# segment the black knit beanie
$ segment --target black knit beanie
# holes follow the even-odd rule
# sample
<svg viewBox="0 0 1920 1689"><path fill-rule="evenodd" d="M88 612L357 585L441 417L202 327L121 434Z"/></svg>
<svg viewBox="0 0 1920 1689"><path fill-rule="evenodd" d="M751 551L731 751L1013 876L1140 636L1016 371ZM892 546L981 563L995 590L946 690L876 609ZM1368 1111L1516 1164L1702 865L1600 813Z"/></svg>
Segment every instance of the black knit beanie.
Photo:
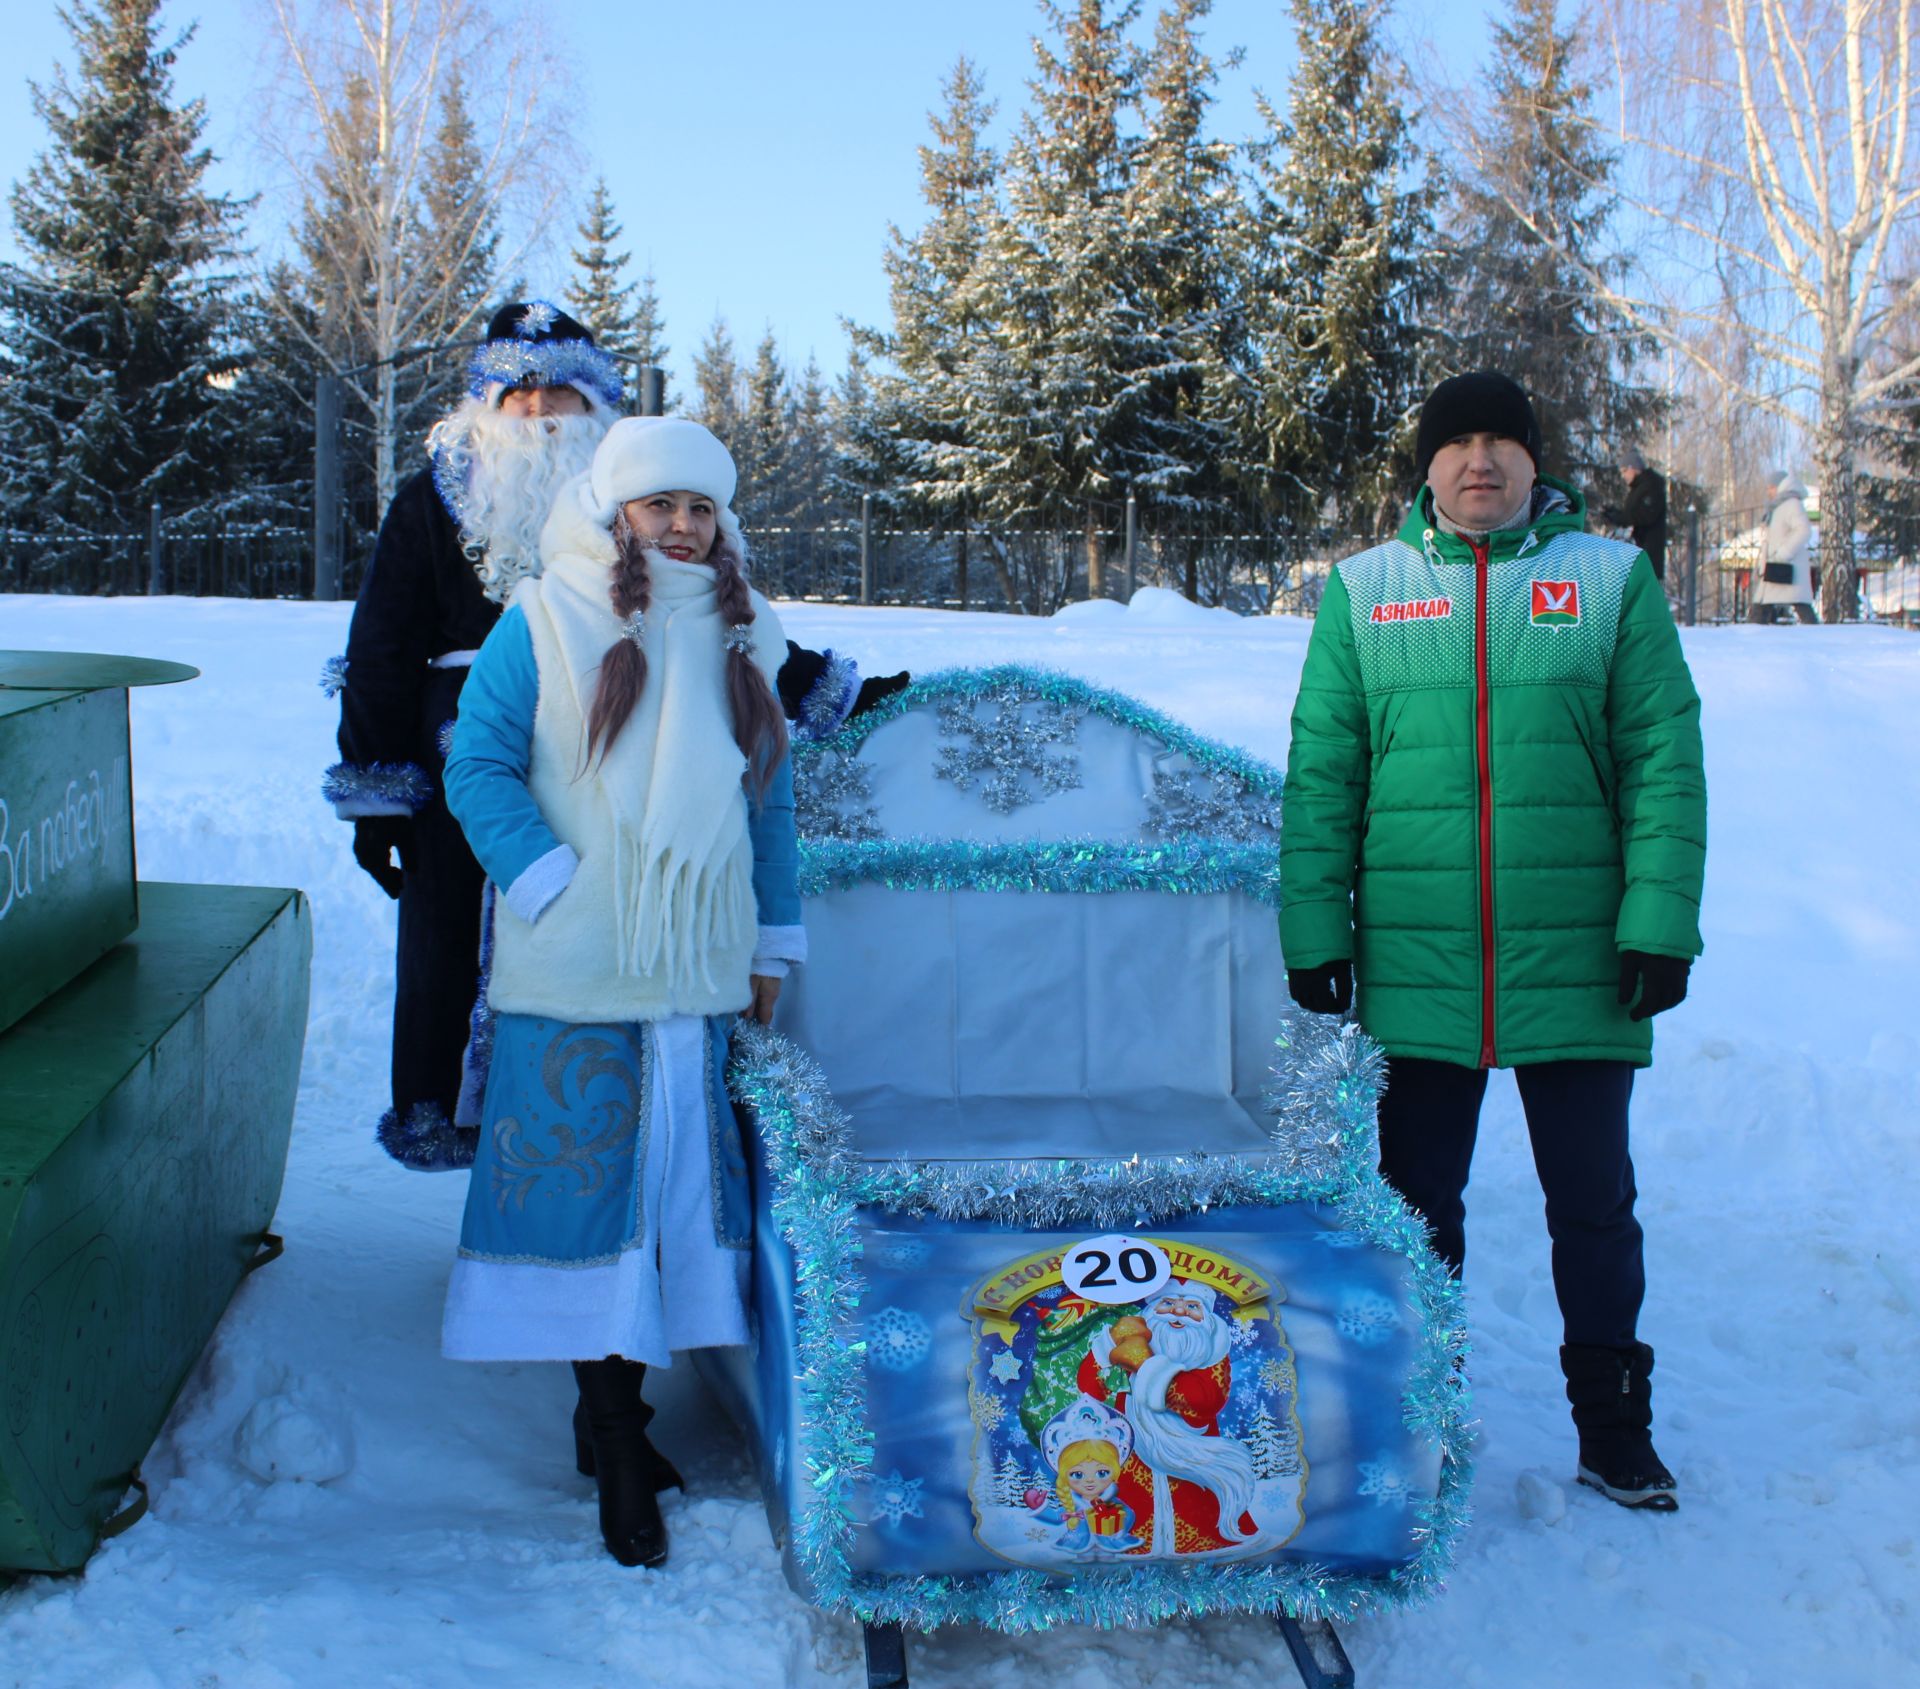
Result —
<svg viewBox="0 0 1920 1689"><path fill-rule="evenodd" d="M1485 369L1448 378L1435 387L1422 405L1415 445L1416 482L1425 485L1432 460L1439 448L1462 435L1485 432L1504 436L1522 444L1538 470L1542 443L1537 417L1526 391L1507 375Z"/></svg>

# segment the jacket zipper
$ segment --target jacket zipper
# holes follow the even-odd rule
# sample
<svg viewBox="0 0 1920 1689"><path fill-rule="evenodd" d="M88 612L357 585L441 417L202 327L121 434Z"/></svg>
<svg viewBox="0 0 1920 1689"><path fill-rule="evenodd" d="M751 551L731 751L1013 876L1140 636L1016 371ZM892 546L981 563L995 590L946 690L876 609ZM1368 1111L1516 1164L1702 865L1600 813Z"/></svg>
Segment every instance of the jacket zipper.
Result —
<svg viewBox="0 0 1920 1689"><path fill-rule="evenodd" d="M1493 798L1490 745L1490 693L1488 636L1489 556L1488 541L1471 544L1476 565L1475 586L1476 742L1479 791L1479 902L1482 973L1482 1042L1478 1065L1488 1069L1496 1065L1495 1016L1495 946L1493 888Z"/></svg>

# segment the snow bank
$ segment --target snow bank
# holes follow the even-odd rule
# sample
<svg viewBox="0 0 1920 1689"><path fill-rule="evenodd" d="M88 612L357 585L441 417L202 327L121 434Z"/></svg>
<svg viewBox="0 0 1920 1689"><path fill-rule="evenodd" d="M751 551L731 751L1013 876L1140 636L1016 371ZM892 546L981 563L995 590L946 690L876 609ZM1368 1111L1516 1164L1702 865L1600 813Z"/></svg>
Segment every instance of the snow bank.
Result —
<svg viewBox="0 0 1920 1689"><path fill-rule="evenodd" d="M1920 641L1889 629L1731 629L1684 635L1704 698L1712 813L1705 955L1691 1000L1660 1023L1655 1066L1636 1088L1636 1155L1652 1282L1643 1331L1656 1348L1661 1449L1683 1482L1683 1511L1669 1520L1628 1515L1573 1485L1544 1227L1511 1077L1494 1079L1472 1188L1468 1279L1481 1442L1477 1510L1449 1594L1424 1611L1350 1626L1347 1641L1365 1688L1704 1686L1909 1683L1920 1650L1913 1503L1920 1490L1916 1123L1920 1118L1920 913L1910 859L1920 828ZM147 1464L154 1511L74 1579L29 1578L0 1596L0 1684L66 1689L148 1686L809 1685L860 1681L854 1627L813 1616L786 1592L739 1446L684 1365L654 1379L658 1438L687 1472L693 1496L668 1503L674 1558L660 1575L621 1571L597 1546L591 1486L572 1471L569 1382L558 1367L456 1366L437 1357L438 1314L464 1192L460 1178L403 1173L372 1146L385 1080L394 908L350 861L347 833L316 796L335 721L313 678L344 642L348 606L0 597L0 646L124 651L197 663L202 680L134 696L140 869L149 877L304 886L315 903L314 999L287 1188L277 1222L287 1255L246 1283ZM1142 592L1128 609L1048 618L783 605L794 637L849 652L873 673L1012 660L1051 665L1125 692L1279 763L1309 625L1171 606ZM1292 1681L1269 1624L1232 1618L1142 1632L1021 1638L943 1632L913 1648L916 1685L1283 1685Z"/></svg>

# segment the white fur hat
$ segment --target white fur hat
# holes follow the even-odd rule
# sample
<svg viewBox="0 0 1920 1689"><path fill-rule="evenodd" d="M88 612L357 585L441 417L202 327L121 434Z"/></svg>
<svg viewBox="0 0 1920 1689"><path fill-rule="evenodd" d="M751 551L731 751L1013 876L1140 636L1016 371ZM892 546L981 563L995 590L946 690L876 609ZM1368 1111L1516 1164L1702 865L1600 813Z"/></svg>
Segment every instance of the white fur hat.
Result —
<svg viewBox="0 0 1920 1689"><path fill-rule="evenodd" d="M610 527L621 504L659 492L688 491L712 499L723 514L722 527L735 529L730 507L737 481L736 466L725 445L706 427L681 417L627 417L614 422L595 451L588 479L591 516Z"/></svg>

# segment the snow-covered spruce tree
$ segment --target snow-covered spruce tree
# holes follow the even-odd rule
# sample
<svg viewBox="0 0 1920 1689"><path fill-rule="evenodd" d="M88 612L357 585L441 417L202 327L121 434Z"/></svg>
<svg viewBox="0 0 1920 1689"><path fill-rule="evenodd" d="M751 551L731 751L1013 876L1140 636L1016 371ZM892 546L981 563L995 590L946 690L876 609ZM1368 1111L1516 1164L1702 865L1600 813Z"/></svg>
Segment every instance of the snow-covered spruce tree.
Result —
<svg viewBox="0 0 1920 1689"><path fill-rule="evenodd" d="M1434 320L1434 375L1491 366L1514 376L1533 394L1545 442L1544 468L1614 497L1619 493L1614 467L1620 445L1643 439L1664 414L1664 394L1635 377L1636 366L1656 350L1650 337L1636 333L1593 283L1597 275L1616 287L1624 278L1626 261L1609 253L1616 157L1601 144L1591 110L1591 87L1577 67L1577 34L1559 23L1559 0L1509 0L1506 15L1493 27L1493 56L1472 101L1462 105L1456 143L1461 154L1447 195L1447 289Z"/></svg>
<svg viewBox="0 0 1920 1689"><path fill-rule="evenodd" d="M816 358L811 353L791 387L787 457L787 519L798 526L817 526L832 518L831 475L833 448L832 403L825 380Z"/></svg>
<svg viewBox="0 0 1920 1689"><path fill-rule="evenodd" d="M201 146L205 107L172 100L172 68L191 31L162 46L154 19L159 0L75 0L63 13L77 54L73 76L59 68L49 86L33 86L34 109L49 128L49 144L10 196L22 262L0 266L0 431L9 447L0 457L0 523L33 533L36 564L51 582L119 535L143 533L155 502L171 517L207 521L230 495L229 460L238 415L224 386L234 365L230 274L242 207L203 185L211 154Z"/></svg>
<svg viewBox="0 0 1920 1689"><path fill-rule="evenodd" d="M424 322L423 342L459 342L482 338L493 310L500 241L498 211L486 187L486 160L477 143L463 73L456 67L440 93L440 120L426 157L420 200L424 253L437 254L447 282L437 311ZM465 391L469 351L457 350L402 367L398 411L402 464L415 462L428 429Z"/></svg>
<svg viewBox="0 0 1920 1689"><path fill-rule="evenodd" d="M998 214L994 195L1000 160L984 138L994 111L976 67L962 55L942 85L943 108L928 118L934 142L919 149L926 222L910 237L892 227L883 260L889 279L892 325L889 332L854 329L856 352L882 360L870 399L870 427L888 440L884 456L895 475L888 503L954 534L955 588L963 608L967 602L970 528L979 509L980 450L970 425L976 388L975 354L988 327L982 319L978 271L989 225Z"/></svg>
<svg viewBox="0 0 1920 1689"><path fill-rule="evenodd" d="M717 314L704 341L696 352L694 362L695 397L691 414L733 450L738 448L743 414L743 381L729 324Z"/></svg>
<svg viewBox="0 0 1920 1689"><path fill-rule="evenodd" d="M1160 372L1158 340L1139 300L1137 247L1127 222L1141 93L1142 55L1127 34L1139 14L1138 0L1079 0L1070 8L1040 0L1058 46L1036 38L1032 102L1006 160L1005 214L990 227L980 266L977 308L992 325L991 345L970 359L976 434L972 471L981 513L999 524L1082 528L1089 590L1099 591L1104 551L1101 504L1123 500L1128 484L1167 466L1140 421ZM1072 570L1036 573L1035 608L1050 610L1072 587Z"/></svg>
<svg viewBox="0 0 1920 1689"><path fill-rule="evenodd" d="M637 283L623 278L631 254L614 249L624 230L616 218L605 178L601 176L594 181L585 216L576 228L581 244L571 249L576 271L563 293L566 307L610 351L635 356Z"/></svg>
<svg viewBox="0 0 1920 1689"><path fill-rule="evenodd" d="M1205 526L1226 513L1240 466L1234 424L1246 361L1245 290L1234 239L1242 205L1231 146L1206 131L1217 73L1197 34L1212 0L1175 0L1160 13L1143 80L1146 126L1132 174L1126 210L1140 313L1146 389L1138 414L1135 468L1129 484L1149 512L1171 515L1173 533Z"/></svg>
<svg viewBox="0 0 1920 1689"><path fill-rule="evenodd" d="M1421 315L1437 289L1433 232L1436 191L1425 175L1402 103L1403 83L1381 37L1382 8L1365 0L1292 0L1300 52L1284 116L1260 102L1268 133L1252 150L1250 193L1242 234L1256 364L1243 426L1255 449L1259 492L1270 511L1308 528L1329 517L1345 531L1375 526L1402 498L1393 455L1419 404Z"/></svg>
<svg viewBox="0 0 1920 1689"><path fill-rule="evenodd" d="M789 465L792 418L788 379L770 326L764 332L744 380L745 398L735 436L728 442L739 469L740 487L737 507L743 524L750 528L787 525L792 515Z"/></svg>

